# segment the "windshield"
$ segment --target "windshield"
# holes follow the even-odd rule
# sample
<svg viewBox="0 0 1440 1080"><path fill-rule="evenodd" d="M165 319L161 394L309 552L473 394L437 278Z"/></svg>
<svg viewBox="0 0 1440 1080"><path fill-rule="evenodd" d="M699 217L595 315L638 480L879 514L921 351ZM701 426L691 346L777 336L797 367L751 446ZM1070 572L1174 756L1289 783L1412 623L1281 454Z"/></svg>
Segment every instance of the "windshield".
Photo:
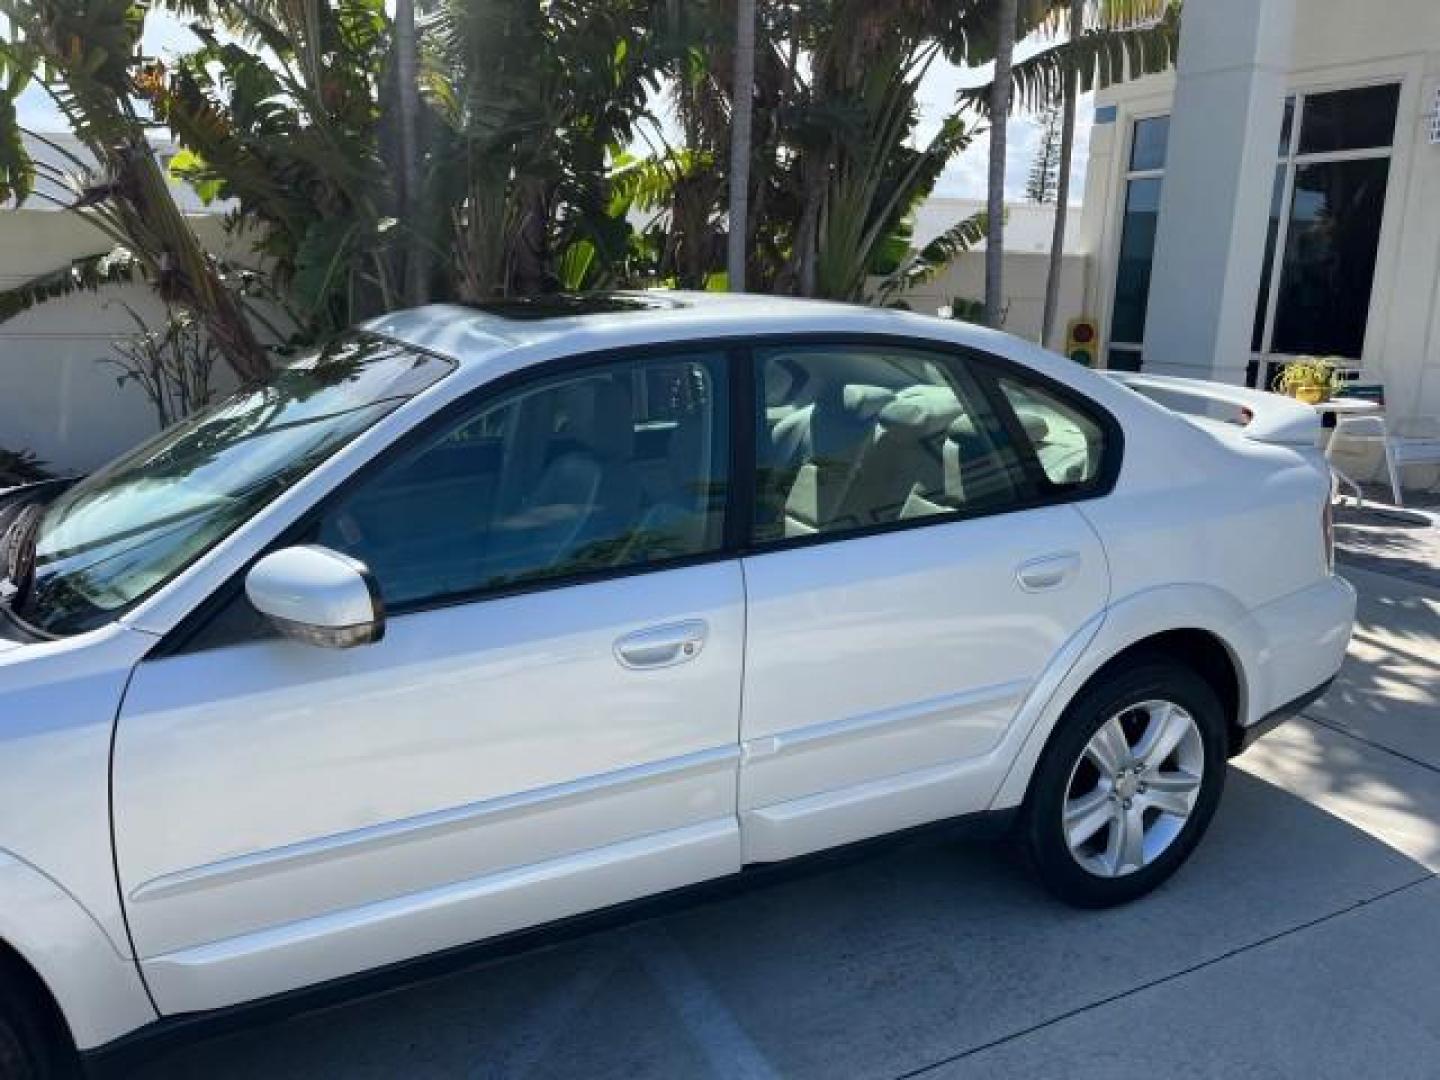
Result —
<svg viewBox="0 0 1440 1080"><path fill-rule="evenodd" d="M47 508L36 527L32 573L10 600L15 614L36 630L60 636L96 628L165 583L363 430L453 369L451 362L381 338L363 335L346 338L286 366L265 382L242 388L229 398L167 430L66 491Z"/></svg>

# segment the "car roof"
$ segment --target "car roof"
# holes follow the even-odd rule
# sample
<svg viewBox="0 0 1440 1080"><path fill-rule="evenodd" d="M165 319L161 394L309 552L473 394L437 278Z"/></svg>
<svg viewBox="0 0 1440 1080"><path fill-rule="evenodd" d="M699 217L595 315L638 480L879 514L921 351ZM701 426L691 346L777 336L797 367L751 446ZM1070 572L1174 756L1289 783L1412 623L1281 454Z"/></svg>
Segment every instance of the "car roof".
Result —
<svg viewBox="0 0 1440 1080"><path fill-rule="evenodd" d="M650 343L784 333L884 333L963 342L1002 352L995 341L1005 336L978 327L899 311L824 301L761 295L654 290L648 291L561 294L469 304L437 304L386 314L363 325L364 329L452 358L463 366L482 362L521 347L553 343L556 348L539 350L546 354Z"/></svg>
<svg viewBox="0 0 1440 1080"><path fill-rule="evenodd" d="M500 377L566 357L634 347L782 336L870 335L895 338L898 343L956 345L1016 362L1123 412L1137 394L1090 370L1056 355L1033 342L988 327L891 308L768 295L652 290L648 291L563 294L471 304L435 304L386 314L362 325L362 329L450 358L458 364L458 378L444 380L436 388L442 398L454 397Z"/></svg>

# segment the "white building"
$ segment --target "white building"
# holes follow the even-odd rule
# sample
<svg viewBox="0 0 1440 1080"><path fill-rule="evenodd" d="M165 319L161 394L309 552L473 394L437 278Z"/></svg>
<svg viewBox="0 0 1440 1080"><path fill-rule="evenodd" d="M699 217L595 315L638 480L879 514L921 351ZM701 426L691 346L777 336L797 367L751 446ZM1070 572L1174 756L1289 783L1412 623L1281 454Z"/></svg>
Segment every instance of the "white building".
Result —
<svg viewBox="0 0 1440 1080"><path fill-rule="evenodd" d="M1006 205L1003 329L1019 336L1038 340L1043 320L1044 298L1055 212L1055 206L1014 201ZM930 314L959 300L981 300L985 292L984 245L983 241L954 261L931 280L906 291L901 298L912 310ZM1082 252L1081 208L1072 205L1068 214L1053 348L1062 346L1066 316L1078 313L1084 301L1087 261ZM915 209L913 245L920 248L944 231L985 208L984 199L929 197Z"/></svg>
<svg viewBox="0 0 1440 1080"><path fill-rule="evenodd" d="M1080 245L1088 260L1083 306L1099 322L1107 365L1264 386L1280 363L1296 355L1339 356L1368 383L1382 383L1393 422L1440 416L1440 0L1186 0L1178 70L1109 89L1097 95Z"/></svg>

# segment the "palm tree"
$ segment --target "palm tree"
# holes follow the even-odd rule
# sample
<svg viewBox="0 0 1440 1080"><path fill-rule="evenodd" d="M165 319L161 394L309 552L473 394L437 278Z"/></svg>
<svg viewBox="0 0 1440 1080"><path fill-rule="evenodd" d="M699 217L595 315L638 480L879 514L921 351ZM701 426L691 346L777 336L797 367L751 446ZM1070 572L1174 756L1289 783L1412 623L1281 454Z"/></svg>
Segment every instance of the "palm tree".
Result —
<svg viewBox="0 0 1440 1080"><path fill-rule="evenodd" d="M1076 72L1070 71L1065 74L1061 123L1060 149L1053 228L1048 261L1040 341L1042 347L1050 341L1058 299L1071 179L1074 137L1078 96ZM1072 0L1068 16L1071 42L1075 42L1083 32L1086 0Z"/></svg>
<svg viewBox="0 0 1440 1080"><path fill-rule="evenodd" d="M1072 68L1064 73L1061 143L1055 217L1049 254L1041 338L1042 345L1049 341L1053 331L1060 284L1071 180L1076 115L1081 71ZM1171 0L1071 0L1067 19L1070 45L1078 50L1083 46L1088 14L1099 30L1115 30L1161 23L1171 5Z"/></svg>
<svg viewBox="0 0 1440 1080"><path fill-rule="evenodd" d="M446 220L441 243L452 252L455 294L467 300L603 284L627 254L632 231L622 212L611 208L610 167L620 151L635 140L637 123L646 115L648 96L659 89L658 17L648 0L558 0L542 5L526 0L440 0L428 19L422 84L441 128L429 177Z"/></svg>
<svg viewBox="0 0 1440 1080"><path fill-rule="evenodd" d="M406 304L423 304L428 298L428 253L420 228L421 206L421 179L419 133L421 103L419 95L415 0L396 0L393 31L394 69L400 166L400 218L405 229L403 294Z"/></svg>
<svg viewBox="0 0 1440 1080"><path fill-rule="evenodd" d="M1069 39L1010 66L1008 106L1012 109L1037 109L1067 102L1069 137L1061 151L1062 187L1058 197L1047 293L1046 337L1052 328L1066 220L1073 145L1075 100L1084 92L1169 69L1178 54L1180 0L1052 0L1021 12L1030 26L1042 31L1068 25ZM961 104L990 116L995 124L999 64L996 79L990 84L960 91ZM996 188L992 145L991 201L995 200ZM987 302L989 298L991 256L987 250ZM1083 8L1079 21L1072 14Z"/></svg>
<svg viewBox="0 0 1440 1080"><path fill-rule="evenodd" d="M727 242L728 289L733 292L745 292L745 277L748 252L749 194L755 59L755 0L737 0L730 150L729 190L729 232Z"/></svg>
<svg viewBox="0 0 1440 1080"><path fill-rule="evenodd" d="M999 0L996 31L995 76L991 85L990 113L991 119L988 180L985 298L985 318L988 326L999 326L1004 301L1003 280L1004 189L1007 145L1007 128L1011 96L1011 77L1019 0Z"/></svg>

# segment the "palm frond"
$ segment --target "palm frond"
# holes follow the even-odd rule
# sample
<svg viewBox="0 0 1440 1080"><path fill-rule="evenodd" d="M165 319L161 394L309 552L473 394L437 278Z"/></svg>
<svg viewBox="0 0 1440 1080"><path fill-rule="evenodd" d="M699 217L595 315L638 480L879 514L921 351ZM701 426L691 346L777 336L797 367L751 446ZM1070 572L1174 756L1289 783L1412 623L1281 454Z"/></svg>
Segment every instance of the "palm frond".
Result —
<svg viewBox="0 0 1440 1080"><path fill-rule="evenodd" d="M143 277L142 267L131 252L123 247L117 247L108 252L96 253L75 259L65 266L45 273L0 292L0 323L49 300L70 296L83 291L97 292L102 286L129 283Z"/></svg>
<svg viewBox="0 0 1440 1080"><path fill-rule="evenodd" d="M1123 29L1086 30L1078 39L1062 42L1012 66L1011 112L1034 111L1063 100L1065 87L1072 72L1077 77L1080 93L1103 88L1124 80L1165 71L1173 65L1178 54L1180 29L1178 9L1171 7L1160 21L1148 25ZM988 117L993 83L963 89L957 95L957 103Z"/></svg>
<svg viewBox="0 0 1440 1080"><path fill-rule="evenodd" d="M989 221L986 211L978 211L956 223L926 244L923 248L912 251L881 283L877 291L877 301L883 305L890 303L898 294L930 281L961 255L986 240Z"/></svg>
<svg viewBox="0 0 1440 1080"><path fill-rule="evenodd" d="M33 60L24 50L9 42L0 42L0 203L11 201L18 207L33 192L36 177L35 165L27 150L16 107L16 100L29 84L33 73Z"/></svg>
<svg viewBox="0 0 1440 1080"><path fill-rule="evenodd" d="M1170 9L1177 6L1175 0L1088 0L1087 6L1093 9L1092 23L1102 29L1116 29L1140 27L1157 22L1165 17Z"/></svg>

